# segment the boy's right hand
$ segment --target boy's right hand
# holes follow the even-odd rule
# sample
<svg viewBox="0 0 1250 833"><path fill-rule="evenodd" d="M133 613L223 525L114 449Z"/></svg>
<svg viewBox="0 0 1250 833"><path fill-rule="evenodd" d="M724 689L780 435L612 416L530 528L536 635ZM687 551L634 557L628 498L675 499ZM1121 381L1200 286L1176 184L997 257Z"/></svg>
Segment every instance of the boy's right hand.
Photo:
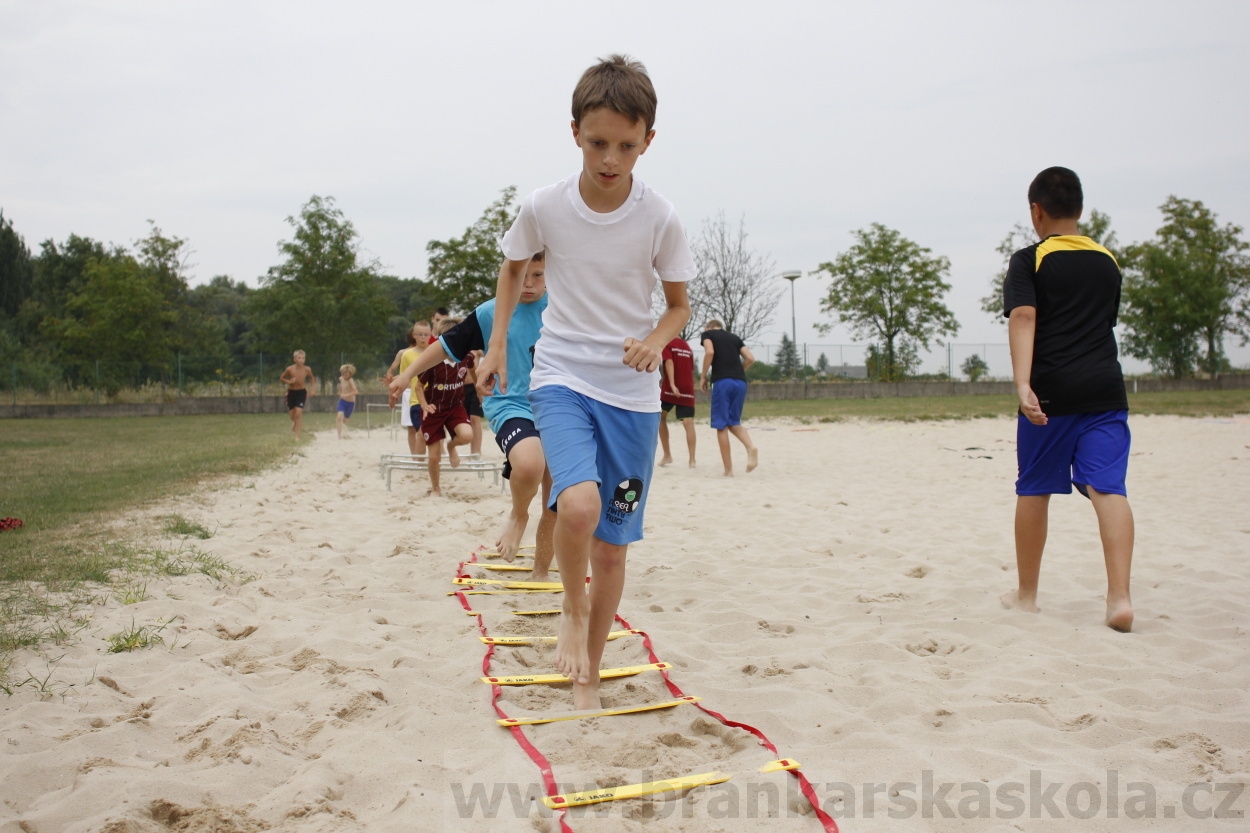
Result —
<svg viewBox="0 0 1250 833"><path fill-rule="evenodd" d="M497 383L501 393L507 393L507 372L505 350L491 350L481 359L476 368L476 388L481 397L492 396Z"/></svg>
<svg viewBox="0 0 1250 833"><path fill-rule="evenodd" d="M1021 412L1033 425L1047 425L1048 418L1041 409L1039 401L1030 386L1026 385L1016 388Z"/></svg>

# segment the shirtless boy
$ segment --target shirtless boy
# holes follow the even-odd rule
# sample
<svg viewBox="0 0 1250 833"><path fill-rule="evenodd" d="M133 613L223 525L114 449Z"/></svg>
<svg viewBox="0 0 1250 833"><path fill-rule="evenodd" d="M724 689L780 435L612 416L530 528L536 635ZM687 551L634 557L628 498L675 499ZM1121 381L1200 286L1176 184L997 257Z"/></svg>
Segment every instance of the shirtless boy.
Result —
<svg viewBox="0 0 1250 833"><path fill-rule="evenodd" d="M293 353L294 363L286 368L279 380L287 386L286 403L296 439L300 439L302 428L302 415L308 399L314 394L312 389L315 385L315 377L311 369L305 365L305 351L298 350Z"/></svg>

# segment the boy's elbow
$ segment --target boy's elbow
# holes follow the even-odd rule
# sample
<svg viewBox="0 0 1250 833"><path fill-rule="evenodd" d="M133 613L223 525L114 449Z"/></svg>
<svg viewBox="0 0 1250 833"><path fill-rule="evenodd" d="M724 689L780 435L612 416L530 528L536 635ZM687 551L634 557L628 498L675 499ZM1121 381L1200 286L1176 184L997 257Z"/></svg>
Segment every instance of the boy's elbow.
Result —
<svg viewBox="0 0 1250 833"><path fill-rule="evenodd" d="M1009 316L1009 323L1032 323L1036 321L1036 308L1031 306L1019 306L1012 309Z"/></svg>

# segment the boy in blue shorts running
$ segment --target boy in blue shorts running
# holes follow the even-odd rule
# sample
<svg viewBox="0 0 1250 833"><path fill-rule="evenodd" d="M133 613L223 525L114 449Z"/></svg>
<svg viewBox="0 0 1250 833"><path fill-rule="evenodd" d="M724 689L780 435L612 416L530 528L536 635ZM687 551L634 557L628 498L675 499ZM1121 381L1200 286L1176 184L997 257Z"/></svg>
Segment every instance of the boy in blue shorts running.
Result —
<svg viewBox="0 0 1250 833"><path fill-rule="evenodd" d="M1098 520L1108 580L1105 623L1123 633L1131 630L1134 615L1129 590L1135 526L1125 487L1130 440L1127 418L1128 405L1114 334L1120 298L1121 273L1112 253L1077 231L1084 201L1079 177L1069 169L1054 166L1039 173L1028 188L1031 219L1040 242L1013 254L1004 283L1004 315L1008 318L1013 374L1019 400L1015 531L1018 588L1001 596L1004 606L1035 613L1041 561L1047 535L1050 494L1070 494L1073 485L1091 501Z"/></svg>
<svg viewBox="0 0 1250 833"><path fill-rule="evenodd" d="M748 387L745 372L755 362L754 356L740 337L725 330L719 320L713 319L708 322L700 338L704 351L701 388L706 394L711 384L711 425L717 432L717 438L726 477L733 477L733 469L729 435L736 437L747 450L747 473L758 467L758 451L745 427L740 422Z"/></svg>
<svg viewBox="0 0 1250 833"><path fill-rule="evenodd" d="M537 527L534 564L530 580L546 582L553 554L552 536L555 524L555 513L545 508L551 485L542 446L528 398L529 375L533 354L542 324L542 314L547 305L543 257L541 251L531 259L526 272L519 301L506 332L506 344L512 383L506 395L498 390L483 401L484 413L506 460L504 475L510 481L512 504L509 520L496 542L497 549L506 561L514 561L529 519L529 507L541 486L544 497L544 509ZM486 349L492 336L496 301L492 298L477 307L471 314L429 346L415 362L390 384L392 392L403 392L412 378L448 359L459 362L472 352Z"/></svg>
<svg viewBox="0 0 1250 833"><path fill-rule="evenodd" d="M655 457L660 409L657 371L664 347L679 333L691 314L685 284L696 272L683 229L670 203L631 174L636 162L653 140L657 96L642 64L615 54L586 70L573 93L572 134L583 156L579 173L527 196L501 245L506 259L500 271L491 344L479 370L479 392L487 396L496 383L504 394L510 389L504 340L531 253L545 250L549 302L534 356L529 395L553 483L551 505L557 510L555 549L565 593L555 655L555 667L572 681L574 709L599 709L599 665L623 589L627 545L642 538L643 512ZM651 296L657 274L661 280L667 308L653 326Z"/></svg>

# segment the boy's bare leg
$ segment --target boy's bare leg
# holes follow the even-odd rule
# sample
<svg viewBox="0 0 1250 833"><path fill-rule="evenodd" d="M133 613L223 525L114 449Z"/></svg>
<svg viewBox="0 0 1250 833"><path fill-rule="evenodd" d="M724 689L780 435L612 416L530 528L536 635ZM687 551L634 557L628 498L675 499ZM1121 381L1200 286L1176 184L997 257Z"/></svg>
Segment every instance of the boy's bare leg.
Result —
<svg viewBox="0 0 1250 833"><path fill-rule="evenodd" d="M541 499L542 503L542 510L536 532L534 563L530 578L533 581L548 581L550 564L554 555L554 534L557 517L557 513L548 508L552 483L550 473L544 468Z"/></svg>
<svg viewBox="0 0 1250 833"><path fill-rule="evenodd" d="M460 445L468 445L472 440L472 434L471 427L466 423L459 424L451 431L451 435L448 441L448 454L450 463L453 468L458 467L461 461L456 447Z"/></svg>
<svg viewBox="0 0 1250 833"><path fill-rule="evenodd" d="M659 424L658 435L663 454L658 466L669 466L672 462L672 458L669 442L669 434L667 422L667 413L661 412Z"/></svg>
<svg viewBox="0 0 1250 833"><path fill-rule="evenodd" d="M300 438L302 426L302 409L298 408L292 408L289 413L293 424L292 430L298 440Z"/></svg>
<svg viewBox="0 0 1250 833"><path fill-rule="evenodd" d="M746 447L748 458L746 469L747 473L752 471L758 466L758 450L752 441L748 432L741 424L728 427L728 431L734 435Z"/></svg>
<svg viewBox="0 0 1250 833"><path fill-rule="evenodd" d="M470 416L470 422L472 434L472 440L470 444L470 454L481 455L483 436L483 431L481 418L477 416Z"/></svg>
<svg viewBox="0 0 1250 833"><path fill-rule="evenodd" d="M417 428L410 426L408 428L408 442L410 453L415 456L420 454L425 453L425 447L424 440Z"/></svg>
<svg viewBox="0 0 1250 833"><path fill-rule="evenodd" d="M684 426L689 454L689 468L696 468L695 456L696 436L694 420L689 418L681 420ZM660 436L664 436L666 432L662 432Z"/></svg>
<svg viewBox="0 0 1250 833"><path fill-rule="evenodd" d="M724 468L724 476L729 477L733 476L732 460L728 429L719 429L717 432L717 439Z"/></svg>
<svg viewBox="0 0 1250 833"><path fill-rule="evenodd" d="M336 416L336 427L339 440L343 439L345 424L343 414L340 410Z"/></svg>
<svg viewBox="0 0 1250 833"><path fill-rule="evenodd" d="M587 635L587 650L591 681L586 684L573 683L574 710L601 709L599 670L608 635L612 628L623 590L627 549L627 545L612 545L595 538L591 546L591 582L589 586L590 610L589 625Z"/></svg>
<svg viewBox="0 0 1250 833"><path fill-rule="evenodd" d="M1134 617L1130 594L1130 576L1135 534L1135 525L1130 505L1123 495L1101 493L1087 486L1087 490L1098 519L1108 579L1106 624L1113 629L1122 632L1131 632Z"/></svg>
<svg viewBox="0 0 1250 833"><path fill-rule="evenodd" d="M598 670L590 664L587 641L591 617L591 601L585 585L594 533L601 515L602 507L597 482L587 481L566 488L557 497L558 510L554 538L555 553L564 590L554 663L557 669L571 680L575 687L592 685L592 672Z"/></svg>
<svg viewBox="0 0 1250 833"><path fill-rule="evenodd" d="M427 445L427 469L431 483L431 493L436 496L441 496L440 481L440 469L443 439L440 439Z"/></svg>
<svg viewBox="0 0 1250 833"><path fill-rule="evenodd" d="M528 523L530 506L542 483L546 467L541 445L537 437L531 436L523 439L510 449L508 459L511 466L510 482L511 492L511 514L496 543L496 548L506 561L512 562L515 558Z"/></svg>
<svg viewBox="0 0 1250 833"><path fill-rule="evenodd" d="M1018 582L1018 590L1006 592L1000 598L1004 606L1034 613L1039 612L1036 604L1041 562L1047 536L1049 495L1018 496L1015 518L1015 535Z"/></svg>

